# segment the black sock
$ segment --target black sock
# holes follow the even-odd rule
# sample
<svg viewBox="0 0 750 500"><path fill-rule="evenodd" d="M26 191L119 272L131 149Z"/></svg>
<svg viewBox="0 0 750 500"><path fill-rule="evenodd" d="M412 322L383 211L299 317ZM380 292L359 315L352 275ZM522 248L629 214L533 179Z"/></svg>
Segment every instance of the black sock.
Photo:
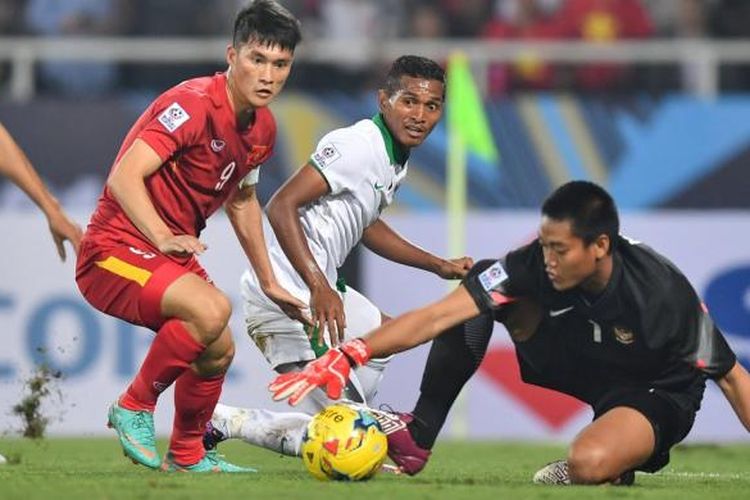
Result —
<svg viewBox="0 0 750 500"><path fill-rule="evenodd" d="M428 357L420 388L421 393L413 412L415 419L407 426L419 447L431 449L446 419L450 409L464 385L479 367L485 354L494 324L493 317L490 313L486 313L453 328L434 340Z"/></svg>

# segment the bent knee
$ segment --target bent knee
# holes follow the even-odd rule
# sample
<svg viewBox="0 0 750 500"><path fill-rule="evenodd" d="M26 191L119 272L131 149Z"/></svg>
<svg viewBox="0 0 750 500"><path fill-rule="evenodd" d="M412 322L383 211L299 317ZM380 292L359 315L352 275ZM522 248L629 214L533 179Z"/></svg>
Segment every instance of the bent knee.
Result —
<svg viewBox="0 0 750 500"><path fill-rule="evenodd" d="M589 444L585 445L573 444L570 449L567 457L570 479L573 484L600 484L612 480L613 473L608 462L608 454L606 449L602 446Z"/></svg>
<svg viewBox="0 0 750 500"><path fill-rule="evenodd" d="M231 302L225 295L217 290L211 297L201 304L201 309L196 314L194 321L196 327L200 333L204 343L209 344L217 340L226 328L230 318L232 310Z"/></svg>

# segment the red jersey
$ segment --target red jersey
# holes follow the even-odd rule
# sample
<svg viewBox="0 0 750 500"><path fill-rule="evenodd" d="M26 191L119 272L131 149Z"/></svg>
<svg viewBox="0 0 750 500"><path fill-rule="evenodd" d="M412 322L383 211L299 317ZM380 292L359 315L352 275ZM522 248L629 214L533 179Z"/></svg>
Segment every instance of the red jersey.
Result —
<svg viewBox="0 0 750 500"><path fill-rule="evenodd" d="M271 155L276 135L276 125L270 110L263 108L256 109L254 122L247 129L239 129L226 89L226 74L188 80L166 91L151 104L131 128L123 143L112 168L116 168L117 163L137 138L145 141L162 159L163 165L145 180L146 187L158 214L175 235L188 234L197 237L205 226L206 219L220 207L243 178ZM87 229L87 236L98 244L125 244L153 248L153 244L134 226L106 185Z"/></svg>

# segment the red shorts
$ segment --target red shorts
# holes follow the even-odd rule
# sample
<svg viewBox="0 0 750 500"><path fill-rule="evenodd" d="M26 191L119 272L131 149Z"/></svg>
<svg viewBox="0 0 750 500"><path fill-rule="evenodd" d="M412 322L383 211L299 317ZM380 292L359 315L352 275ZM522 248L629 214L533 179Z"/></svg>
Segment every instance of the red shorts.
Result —
<svg viewBox="0 0 750 500"><path fill-rule="evenodd" d="M161 302L164 292L176 279L191 271L211 283L209 276L194 257L185 260L181 265L165 255L150 249L145 244L142 249L125 244L121 246L101 246L84 238L78 255L76 271L76 281L79 289L88 302L98 310L137 325L146 326L156 332L167 319L161 315Z"/></svg>

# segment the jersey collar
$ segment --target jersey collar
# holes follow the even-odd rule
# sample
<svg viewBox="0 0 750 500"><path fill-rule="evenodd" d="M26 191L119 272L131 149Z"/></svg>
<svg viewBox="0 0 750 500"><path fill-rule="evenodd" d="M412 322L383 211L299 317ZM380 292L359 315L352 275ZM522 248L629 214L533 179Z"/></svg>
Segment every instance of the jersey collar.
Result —
<svg viewBox="0 0 750 500"><path fill-rule="evenodd" d="M407 161L409 157L409 150L401 145L394 139L392 134L386 125L381 113L377 113L372 119L372 120L381 132L389 159L392 165L399 165L403 166Z"/></svg>
<svg viewBox="0 0 750 500"><path fill-rule="evenodd" d="M227 106L231 112L231 107L227 93L226 86L227 77L226 72L218 72L214 74L211 91L209 97L216 108Z"/></svg>
<svg viewBox="0 0 750 500"><path fill-rule="evenodd" d="M622 281L623 269L622 258L615 247L612 255L613 263L613 267L609 282L602 293L593 303L589 303L580 293L579 296L580 301L585 308L589 310L592 315L604 320L611 320L619 316L621 308L619 288Z"/></svg>
<svg viewBox="0 0 750 500"><path fill-rule="evenodd" d="M257 108L252 118L249 122L247 126L241 127L236 115L227 90L227 82L228 75L226 71L215 73L213 83L213 87L210 93L210 98L216 109L224 109L234 128L241 133L247 133L251 131L257 118Z"/></svg>

